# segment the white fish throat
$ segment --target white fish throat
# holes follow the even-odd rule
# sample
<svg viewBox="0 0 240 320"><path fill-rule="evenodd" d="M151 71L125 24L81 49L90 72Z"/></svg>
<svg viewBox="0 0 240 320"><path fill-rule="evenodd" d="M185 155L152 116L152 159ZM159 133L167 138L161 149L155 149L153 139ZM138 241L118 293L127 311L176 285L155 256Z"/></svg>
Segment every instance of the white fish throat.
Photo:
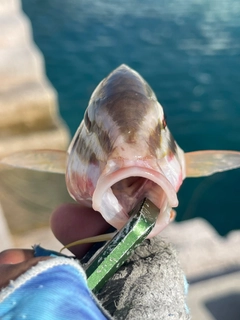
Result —
<svg viewBox="0 0 240 320"><path fill-rule="evenodd" d="M157 234L169 223L172 207L178 206L177 192L185 177L185 165L184 154L173 138L166 124L163 108L159 103L153 91L143 78L135 71L125 65L121 65L99 84L92 95L83 119L72 141L68 151L69 155L67 167L66 180L68 191L75 200L83 202L102 214L105 220L118 229L122 227L129 218L128 214L139 201L146 197L150 199L159 209L159 216L155 227L151 233L151 237Z"/></svg>

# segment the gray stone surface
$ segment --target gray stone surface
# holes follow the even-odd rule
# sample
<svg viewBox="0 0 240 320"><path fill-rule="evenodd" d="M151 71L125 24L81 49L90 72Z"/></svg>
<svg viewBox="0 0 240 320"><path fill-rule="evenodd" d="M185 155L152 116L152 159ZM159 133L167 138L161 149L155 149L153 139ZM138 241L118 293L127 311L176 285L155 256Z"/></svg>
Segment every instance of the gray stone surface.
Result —
<svg viewBox="0 0 240 320"><path fill-rule="evenodd" d="M233 231L225 237L221 237L208 222L200 218L196 218L185 222L171 224L168 228L163 231L162 236L172 242L177 250L181 265L190 283L188 299L188 304L193 320L228 320L240 320L240 230Z"/></svg>
<svg viewBox="0 0 240 320"><path fill-rule="evenodd" d="M200 319L209 320L240 320L240 272L237 272L219 277L206 280L195 284L190 287L188 302L192 316L193 320L202 320Z"/></svg>
<svg viewBox="0 0 240 320"><path fill-rule="evenodd" d="M226 237L221 237L211 225L205 220L200 218L196 218L180 223L173 223L163 231L162 236L174 244L178 252L182 266L186 274L189 279L193 278L202 277L211 273L222 272L230 268L235 268L240 267L240 231L234 231Z"/></svg>

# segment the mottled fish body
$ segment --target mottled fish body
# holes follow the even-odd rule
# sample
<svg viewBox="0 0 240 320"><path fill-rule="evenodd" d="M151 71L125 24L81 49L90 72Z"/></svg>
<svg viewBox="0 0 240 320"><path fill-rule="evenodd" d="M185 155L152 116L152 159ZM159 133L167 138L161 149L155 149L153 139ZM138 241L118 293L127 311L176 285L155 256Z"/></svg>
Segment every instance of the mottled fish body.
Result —
<svg viewBox="0 0 240 320"><path fill-rule="evenodd" d="M151 235L158 233L167 225L170 219L171 208L179 205L176 194L185 176L185 169L184 154L173 138L167 126L163 110L153 91L143 78L135 71L125 65L121 65L99 84L93 93L83 119L72 141L68 151L69 155L67 169L66 180L69 192L78 201L84 202L101 213L109 223L119 229L126 223L129 218L128 213L139 201L145 197L149 198L160 210L159 219Z"/></svg>
<svg viewBox="0 0 240 320"><path fill-rule="evenodd" d="M173 138L167 126L163 110L151 88L138 73L125 65L121 65L99 84L93 93L83 119L69 147L68 156L63 151L49 150L37 150L24 151L10 155L0 160L0 170L8 166L66 174L66 182L68 190L72 197L78 201L92 207L101 213L105 220L119 229L126 223L129 218L128 214L137 203L147 196L159 209L159 216L155 227L149 236L157 235L171 220L172 208L178 206L177 192L185 177L199 177L240 167L240 152L236 151L207 150L184 153L179 147Z"/></svg>

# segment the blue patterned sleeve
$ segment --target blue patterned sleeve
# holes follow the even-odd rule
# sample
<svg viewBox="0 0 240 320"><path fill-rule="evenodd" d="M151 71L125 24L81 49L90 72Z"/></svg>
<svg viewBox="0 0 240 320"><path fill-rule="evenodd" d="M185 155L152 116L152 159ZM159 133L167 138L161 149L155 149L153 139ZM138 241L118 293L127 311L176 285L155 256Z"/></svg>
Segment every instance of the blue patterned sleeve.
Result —
<svg viewBox="0 0 240 320"><path fill-rule="evenodd" d="M20 276L7 287L0 292L0 319L5 320L27 319L28 320L75 320L79 319L90 320L103 320L110 319L109 317L98 304L97 301L87 286L85 273L77 261L60 256L39 263Z"/></svg>

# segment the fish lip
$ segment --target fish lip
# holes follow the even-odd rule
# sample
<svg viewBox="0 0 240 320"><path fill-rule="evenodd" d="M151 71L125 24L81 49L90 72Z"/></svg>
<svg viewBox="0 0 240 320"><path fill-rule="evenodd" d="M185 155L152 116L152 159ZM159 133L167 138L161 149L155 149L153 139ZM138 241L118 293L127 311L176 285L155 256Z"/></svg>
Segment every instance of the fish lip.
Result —
<svg viewBox="0 0 240 320"><path fill-rule="evenodd" d="M127 221L129 219L128 212L124 212L118 202L117 198L112 194L111 200L116 199L115 204L108 200L111 195L111 187L116 183L123 179L130 177L137 176L145 178L152 181L161 187L164 192L166 198L169 206L174 207L178 206L178 201L177 197L176 192L173 186L165 176L161 173L153 169L144 167L136 167L128 166L130 167L120 168L113 172L106 174L101 175L98 180L95 190L92 197L92 203L93 209L100 212L106 221L118 229L120 229ZM162 204L164 199L159 199L159 203L154 203L160 208Z"/></svg>

